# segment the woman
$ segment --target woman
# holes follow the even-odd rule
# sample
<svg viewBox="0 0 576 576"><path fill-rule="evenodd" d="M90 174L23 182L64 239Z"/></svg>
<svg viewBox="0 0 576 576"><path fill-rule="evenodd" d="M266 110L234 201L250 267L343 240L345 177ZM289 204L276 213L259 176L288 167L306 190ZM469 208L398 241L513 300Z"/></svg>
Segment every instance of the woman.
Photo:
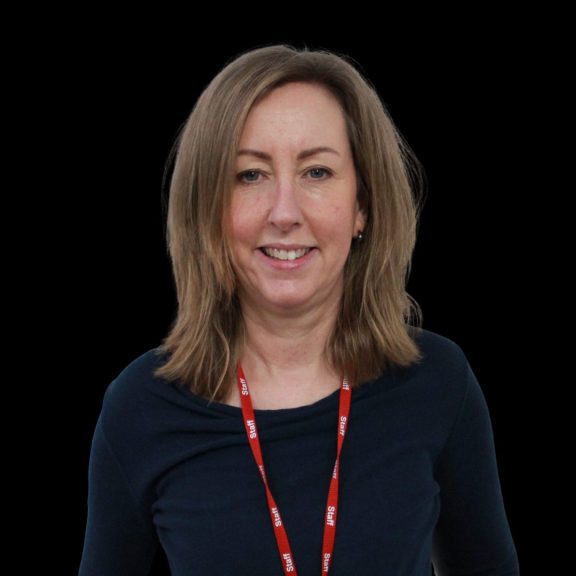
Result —
<svg viewBox="0 0 576 576"><path fill-rule="evenodd" d="M461 348L449 339L418 327L419 307L404 290L417 229L416 162L391 121L375 91L346 58L324 51L299 50L280 45L251 50L228 64L202 93L178 140L168 211L168 242L179 302L178 316L163 344L133 360L108 387L93 441L90 469L89 513L80 575L146 575L158 546L164 547L173 575L373 574L416 575L453 575L480 573L487 576L518 574L518 562L502 500L489 415L483 394Z"/></svg>

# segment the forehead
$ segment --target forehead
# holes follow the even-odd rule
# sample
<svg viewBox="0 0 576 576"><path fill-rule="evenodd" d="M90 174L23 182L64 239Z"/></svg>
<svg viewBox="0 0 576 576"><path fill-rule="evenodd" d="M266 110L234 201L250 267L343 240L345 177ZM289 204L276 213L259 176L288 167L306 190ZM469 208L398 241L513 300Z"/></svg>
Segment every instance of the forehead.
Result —
<svg viewBox="0 0 576 576"><path fill-rule="evenodd" d="M241 138L242 146L257 142L264 144L280 146L284 144L314 146L321 139L325 145L327 137L332 140L331 145L338 144L345 147L347 140L345 120L339 101L323 86L304 83L291 83L275 89L255 105L248 114Z"/></svg>

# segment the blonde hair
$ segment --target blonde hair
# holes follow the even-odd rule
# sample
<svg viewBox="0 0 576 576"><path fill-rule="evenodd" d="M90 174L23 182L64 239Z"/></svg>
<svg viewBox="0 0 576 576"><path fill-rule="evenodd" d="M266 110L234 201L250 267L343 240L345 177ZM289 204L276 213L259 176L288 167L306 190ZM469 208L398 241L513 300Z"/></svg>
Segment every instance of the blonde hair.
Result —
<svg viewBox="0 0 576 576"><path fill-rule="evenodd" d="M239 142L247 116L252 107L274 89L290 82L307 82L325 87L336 97L344 113L359 183L358 199L367 216L362 242L353 242L344 270L344 288L339 315L326 347L326 356L331 366L348 377L352 386L376 378L392 365L406 366L422 358L414 337L421 324L420 306L406 291L418 225L423 174L418 161L395 127L376 91L346 57L326 50L299 49L285 44L261 47L241 54L226 65L202 92L173 146L168 162L175 158L170 184L166 226L167 242L177 293L178 311L168 334L156 350L166 360L154 374L186 386L194 393L211 400L223 401L234 381L236 364L242 352L243 326L231 256L224 229Z"/></svg>

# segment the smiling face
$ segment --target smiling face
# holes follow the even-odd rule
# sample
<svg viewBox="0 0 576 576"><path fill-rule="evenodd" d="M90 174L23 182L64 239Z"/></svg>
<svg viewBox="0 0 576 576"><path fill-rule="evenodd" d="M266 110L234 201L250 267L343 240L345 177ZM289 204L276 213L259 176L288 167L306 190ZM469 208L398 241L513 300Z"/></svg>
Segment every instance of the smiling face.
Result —
<svg viewBox="0 0 576 576"><path fill-rule="evenodd" d="M339 301L343 288L343 272L353 237L365 227L364 213L358 207L356 173L346 129L344 116L337 100L325 88L305 83L290 83L271 92L250 111L242 133L236 165L236 176L231 198L227 235L233 258L233 266L238 279L240 301L245 305L274 312L301 311L334 305Z"/></svg>

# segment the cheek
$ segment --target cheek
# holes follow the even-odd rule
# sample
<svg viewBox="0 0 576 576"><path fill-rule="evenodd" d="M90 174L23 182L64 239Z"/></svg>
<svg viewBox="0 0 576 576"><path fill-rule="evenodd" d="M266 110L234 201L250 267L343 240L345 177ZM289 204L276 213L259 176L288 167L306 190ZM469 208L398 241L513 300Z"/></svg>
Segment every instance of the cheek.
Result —
<svg viewBox="0 0 576 576"><path fill-rule="evenodd" d="M338 244L344 245L349 242L349 236L351 236L351 231L353 227L354 218L349 206L336 205L319 213L318 227L322 229L324 237Z"/></svg>
<svg viewBox="0 0 576 576"><path fill-rule="evenodd" d="M250 201L247 199L233 199L230 208L227 230L228 230L228 237L231 243L232 248L236 249L243 244L252 244L259 233L260 225L262 218L261 214L262 210L258 202Z"/></svg>

